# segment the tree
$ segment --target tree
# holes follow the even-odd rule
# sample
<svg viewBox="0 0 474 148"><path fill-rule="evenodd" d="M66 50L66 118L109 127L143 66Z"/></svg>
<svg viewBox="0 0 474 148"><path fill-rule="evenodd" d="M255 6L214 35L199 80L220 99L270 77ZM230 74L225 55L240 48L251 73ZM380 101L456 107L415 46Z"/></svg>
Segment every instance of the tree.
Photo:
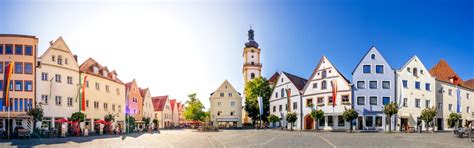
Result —
<svg viewBox="0 0 474 148"><path fill-rule="evenodd" d="M73 121L84 122L85 120L85 114L81 112L76 112L72 114L71 117L71 121Z"/></svg>
<svg viewBox="0 0 474 148"><path fill-rule="evenodd" d="M108 114L104 116L104 120L107 122L111 122L115 121L115 117L112 113L108 113Z"/></svg>
<svg viewBox="0 0 474 148"><path fill-rule="evenodd" d="M280 121L279 120L279 119L276 115L272 114L267 117L269 122L271 122L273 126L271 127L274 127L276 122Z"/></svg>
<svg viewBox="0 0 474 148"><path fill-rule="evenodd" d="M353 109L347 109L349 110L345 110L342 115L343 119L348 122L350 123L350 131L352 134L352 124L353 120L357 118L358 117L358 113Z"/></svg>
<svg viewBox="0 0 474 148"><path fill-rule="evenodd" d="M271 88L266 79L262 77L257 77L256 79L248 81L245 86L245 104L244 108L250 118L254 121L259 120L261 116L262 117L261 119L265 121L267 120L267 116L269 115L269 99L271 95ZM259 107L258 102L258 97L262 97L263 109L263 115L260 115ZM255 121L254 124L255 126Z"/></svg>
<svg viewBox="0 0 474 148"><path fill-rule="evenodd" d="M290 130L293 131L293 127L294 121L295 123L297 119L297 115L296 112L291 112L287 113L287 114L286 118L287 122L291 124Z"/></svg>
<svg viewBox="0 0 474 148"><path fill-rule="evenodd" d="M398 107L397 107L398 105L396 103L392 102L393 103L386 104L384 107L383 111L386 115L389 120L388 123L389 121L389 130L390 134L392 132L391 127L392 127L391 122L392 119L391 119L393 115L398 113Z"/></svg>
<svg viewBox="0 0 474 148"><path fill-rule="evenodd" d="M157 119L153 119L153 122L157 129L158 127L159 129L159 123L158 125L159 120Z"/></svg>
<svg viewBox="0 0 474 148"><path fill-rule="evenodd" d="M203 111L204 107L200 101L196 97L196 93L194 93L188 95L189 99L186 103L187 105L184 114L185 119L189 120L198 121L204 121L205 117L205 112Z"/></svg>
<svg viewBox="0 0 474 148"><path fill-rule="evenodd" d="M36 122L41 121L42 121L42 120L44 113L42 108L40 104L37 104L35 108L31 108L31 109L27 111L27 115L32 117L33 119L34 124L33 125L33 130L36 130Z"/></svg>
<svg viewBox="0 0 474 148"><path fill-rule="evenodd" d="M151 122L151 118L149 117L142 117L142 121L144 122L146 129L148 129L149 125Z"/></svg>
<svg viewBox="0 0 474 148"><path fill-rule="evenodd" d="M324 111L320 110L312 110L310 115L315 121L315 126L316 124L315 129L316 131L320 130L318 128L318 122L322 119L324 118Z"/></svg>
<svg viewBox="0 0 474 148"><path fill-rule="evenodd" d="M451 113L448 118L448 126L452 127L455 126L457 127L462 126L458 124L460 119L462 118L461 114L453 113Z"/></svg>
<svg viewBox="0 0 474 148"><path fill-rule="evenodd" d="M128 133L129 132L134 130L130 130L133 129L135 128L135 118L129 115L126 115L127 129Z"/></svg>
<svg viewBox="0 0 474 148"><path fill-rule="evenodd" d="M432 108L426 108L422 110L420 118L425 122L426 126L426 131L428 132L430 125L432 124L435 117L437 113L437 111L435 107L430 107Z"/></svg>

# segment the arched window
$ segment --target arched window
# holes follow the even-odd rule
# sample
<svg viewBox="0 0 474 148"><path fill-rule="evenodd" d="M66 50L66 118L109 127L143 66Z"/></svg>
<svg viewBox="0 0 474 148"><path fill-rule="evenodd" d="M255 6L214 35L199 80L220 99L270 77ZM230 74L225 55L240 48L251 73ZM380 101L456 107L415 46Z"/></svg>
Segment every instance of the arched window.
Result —
<svg viewBox="0 0 474 148"><path fill-rule="evenodd" d="M250 77L252 78L250 79L254 79L255 77L255 73L251 73Z"/></svg>
<svg viewBox="0 0 474 148"><path fill-rule="evenodd" d="M285 93L283 87L281 90L281 97L285 97Z"/></svg>
<svg viewBox="0 0 474 148"><path fill-rule="evenodd" d="M327 88L327 84L326 80L323 80L321 83L321 89L324 90Z"/></svg>
<svg viewBox="0 0 474 148"><path fill-rule="evenodd" d="M371 54L371 59L374 60L375 60L375 54Z"/></svg>
<svg viewBox="0 0 474 148"><path fill-rule="evenodd" d="M322 71L322 78L326 78L327 74L326 70Z"/></svg>
<svg viewBox="0 0 474 148"><path fill-rule="evenodd" d="M57 63L60 65L62 65L62 56L58 56Z"/></svg>
<svg viewBox="0 0 474 148"><path fill-rule="evenodd" d="M413 74L414 76L418 76L418 73L417 68L413 68Z"/></svg>

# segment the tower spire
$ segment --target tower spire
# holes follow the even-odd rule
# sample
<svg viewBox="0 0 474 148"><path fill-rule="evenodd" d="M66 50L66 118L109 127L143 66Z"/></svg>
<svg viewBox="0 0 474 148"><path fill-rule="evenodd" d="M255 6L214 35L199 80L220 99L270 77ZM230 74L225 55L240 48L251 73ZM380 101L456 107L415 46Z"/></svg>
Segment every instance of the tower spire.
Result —
<svg viewBox="0 0 474 148"><path fill-rule="evenodd" d="M254 30L252 29L252 25L251 23L248 31L248 42L246 43L245 44L246 47L253 47L258 48L258 43L255 41L254 36L255 36L254 34Z"/></svg>

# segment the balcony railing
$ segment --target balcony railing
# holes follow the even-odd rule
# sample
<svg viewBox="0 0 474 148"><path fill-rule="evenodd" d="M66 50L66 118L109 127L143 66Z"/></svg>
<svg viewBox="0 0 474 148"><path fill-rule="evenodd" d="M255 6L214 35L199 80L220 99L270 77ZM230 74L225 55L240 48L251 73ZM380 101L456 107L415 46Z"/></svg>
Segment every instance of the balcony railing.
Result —
<svg viewBox="0 0 474 148"><path fill-rule="evenodd" d="M244 65L247 66L262 66L262 64L260 63L254 63L248 62L244 62Z"/></svg>

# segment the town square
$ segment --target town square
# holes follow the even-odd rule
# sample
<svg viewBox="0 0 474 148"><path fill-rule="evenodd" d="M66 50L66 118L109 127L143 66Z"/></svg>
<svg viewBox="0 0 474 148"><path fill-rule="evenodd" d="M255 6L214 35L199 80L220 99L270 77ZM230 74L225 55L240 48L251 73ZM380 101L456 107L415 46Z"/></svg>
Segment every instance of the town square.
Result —
<svg viewBox="0 0 474 148"><path fill-rule="evenodd" d="M269 1L199 0L195 1L145 0L138 1L118 0L60 0L20 1L6 0L0 2L0 21L0 147L330 147L428 147L474 147L474 27L474 2L466 0L456 1L383 1L370 0L362 2L349 0L337 1Z"/></svg>

